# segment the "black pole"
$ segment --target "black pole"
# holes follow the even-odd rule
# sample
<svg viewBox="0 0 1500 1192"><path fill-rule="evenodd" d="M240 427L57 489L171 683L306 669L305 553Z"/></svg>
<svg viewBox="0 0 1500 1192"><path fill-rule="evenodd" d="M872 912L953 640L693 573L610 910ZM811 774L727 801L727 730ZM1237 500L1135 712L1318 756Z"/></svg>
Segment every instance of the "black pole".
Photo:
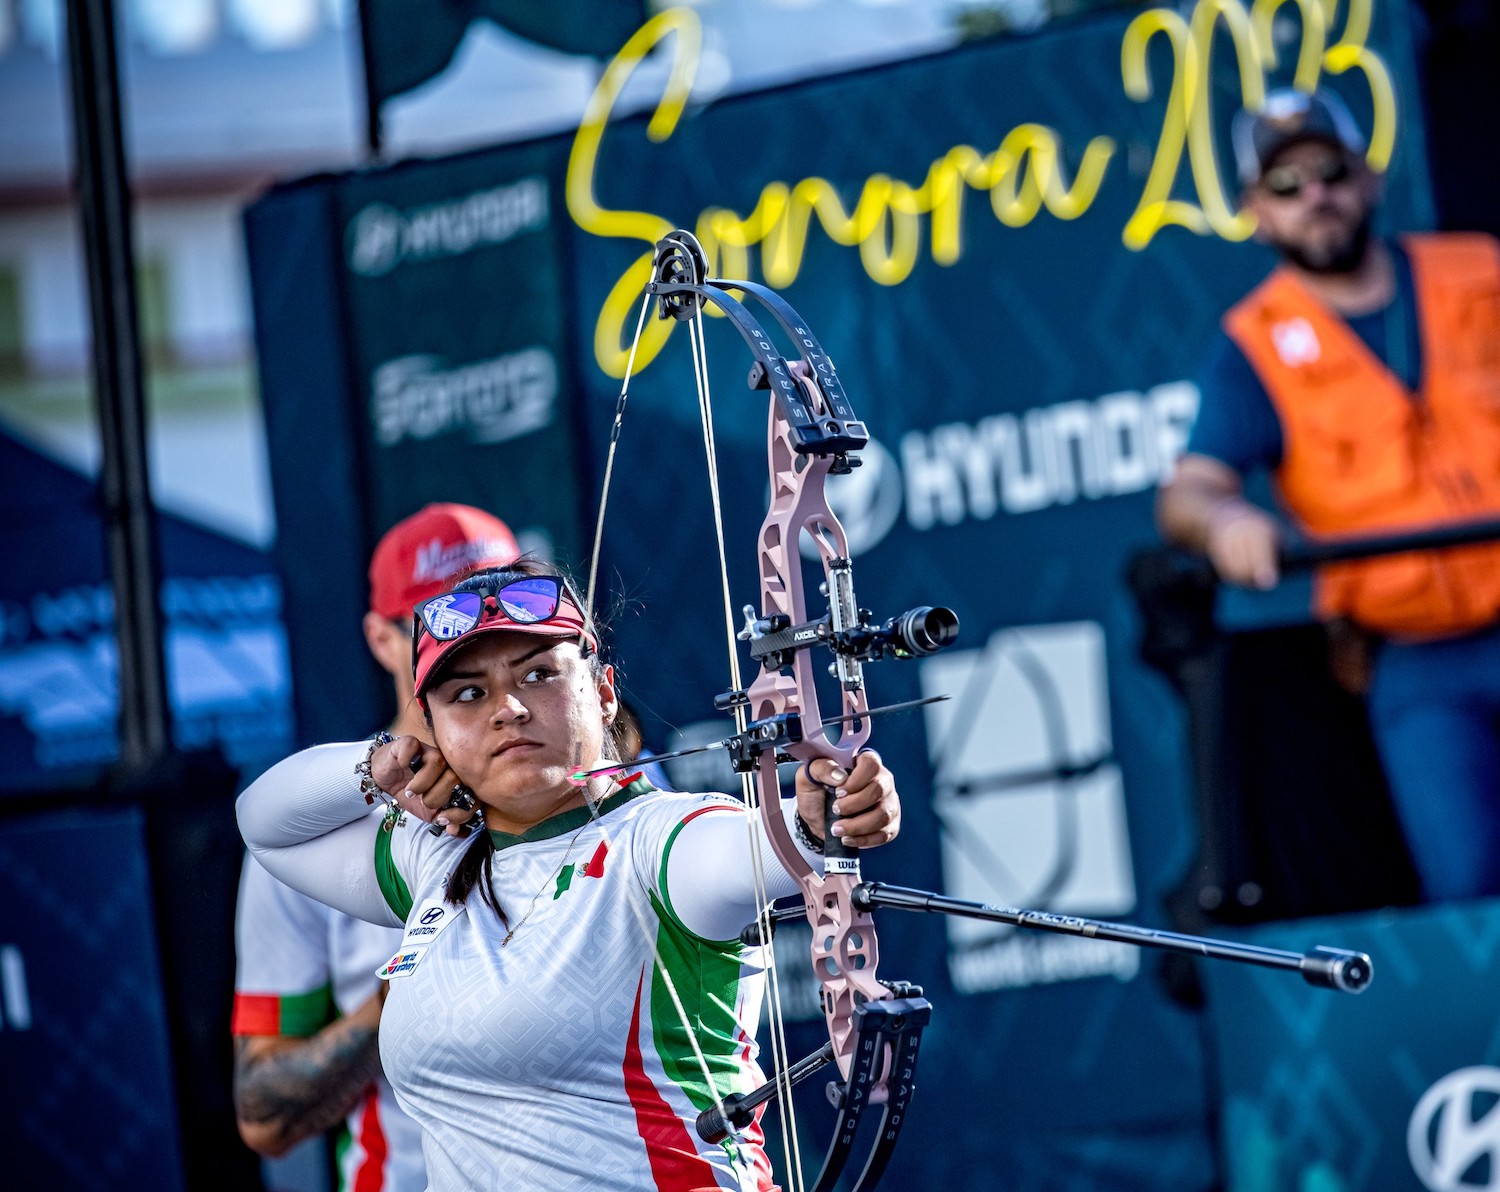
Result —
<svg viewBox="0 0 1500 1192"><path fill-rule="evenodd" d="M382 97L378 93L372 74L373 50L373 28L374 20L371 0L358 0L358 17L360 30L361 66L365 120L366 147L367 159L373 163L380 161L383 145L383 128L381 116Z"/></svg>
<svg viewBox="0 0 1500 1192"><path fill-rule="evenodd" d="M1277 549L1278 567L1285 573L1304 571L1328 564L1390 556L1405 553L1450 549L1489 542L1500 542L1500 518L1484 518L1433 524L1391 531L1321 538L1301 537L1291 528L1282 529L1286 538ZM1216 570L1205 554L1176 549L1177 565L1197 582L1209 585L1220 582Z"/></svg>
<svg viewBox="0 0 1500 1192"><path fill-rule="evenodd" d="M77 193L89 287L93 378L102 447L100 490L114 599L118 662L120 764L127 772L149 768L166 754L171 742L157 587L154 522L147 465L144 398L133 268L130 201L122 127L113 0L68 0L66 17Z"/></svg>
<svg viewBox="0 0 1500 1192"><path fill-rule="evenodd" d="M1305 569L1323 564L1417 551L1448 548L1500 540L1500 519L1489 518L1372 534L1322 539L1297 540L1284 545L1279 552L1280 566L1286 570Z"/></svg>

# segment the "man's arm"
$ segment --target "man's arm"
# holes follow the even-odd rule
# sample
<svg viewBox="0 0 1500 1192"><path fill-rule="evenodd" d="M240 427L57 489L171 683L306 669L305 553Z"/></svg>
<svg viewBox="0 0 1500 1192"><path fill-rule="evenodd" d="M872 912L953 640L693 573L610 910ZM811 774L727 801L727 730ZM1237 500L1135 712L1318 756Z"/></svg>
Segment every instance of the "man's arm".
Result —
<svg viewBox="0 0 1500 1192"><path fill-rule="evenodd" d="M1244 499L1242 478L1233 468L1209 455L1186 454L1178 462L1172 479L1159 490L1156 512L1159 529L1170 542L1207 554L1221 578L1246 587L1273 588L1279 580L1278 552L1280 532L1276 519Z"/></svg>
<svg viewBox="0 0 1500 1192"><path fill-rule="evenodd" d="M263 1155L278 1157L303 1140L332 1128L355 1106L381 1071L378 1049L378 1024L387 985L382 982L380 990L353 1012L303 1039L280 1036L238 1036L235 1041L233 1092L239 1131L247 1146Z"/></svg>

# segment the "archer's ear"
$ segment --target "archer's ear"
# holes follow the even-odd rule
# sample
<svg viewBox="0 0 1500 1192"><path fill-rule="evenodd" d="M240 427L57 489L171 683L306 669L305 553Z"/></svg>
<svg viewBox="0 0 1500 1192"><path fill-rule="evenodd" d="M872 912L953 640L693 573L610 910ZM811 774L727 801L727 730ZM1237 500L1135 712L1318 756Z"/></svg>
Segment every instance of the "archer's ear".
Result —
<svg viewBox="0 0 1500 1192"><path fill-rule="evenodd" d="M386 671L394 676L404 673L409 681L411 666L410 637L402 626L370 610L365 614L362 625L367 645L373 657Z"/></svg>
<svg viewBox="0 0 1500 1192"><path fill-rule="evenodd" d="M604 665L596 680L604 722L607 727L613 725L618 717L619 701L615 681L615 673L612 665Z"/></svg>

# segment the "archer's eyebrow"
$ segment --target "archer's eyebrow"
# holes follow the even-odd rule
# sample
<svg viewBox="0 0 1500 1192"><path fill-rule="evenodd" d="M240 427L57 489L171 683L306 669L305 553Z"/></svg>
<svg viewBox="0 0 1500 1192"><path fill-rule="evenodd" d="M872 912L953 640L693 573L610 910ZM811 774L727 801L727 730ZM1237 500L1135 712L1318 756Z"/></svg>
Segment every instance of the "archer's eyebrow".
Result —
<svg viewBox="0 0 1500 1192"><path fill-rule="evenodd" d="M503 660L503 665L510 666L520 665L543 653L547 652L568 639L549 639L513 659ZM482 669L456 669L448 672L443 682L484 678L488 672Z"/></svg>
<svg viewBox="0 0 1500 1192"><path fill-rule="evenodd" d="M509 661L508 665L518 665L531 659L542 653L550 651L568 639L548 639L535 648Z"/></svg>

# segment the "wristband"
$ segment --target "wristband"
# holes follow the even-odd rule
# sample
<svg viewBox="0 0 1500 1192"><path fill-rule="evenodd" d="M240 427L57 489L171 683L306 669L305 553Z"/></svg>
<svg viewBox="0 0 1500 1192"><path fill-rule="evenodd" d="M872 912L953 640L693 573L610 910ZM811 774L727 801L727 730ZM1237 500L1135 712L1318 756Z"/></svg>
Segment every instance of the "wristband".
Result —
<svg viewBox="0 0 1500 1192"><path fill-rule="evenodd" d="M381 746L391 743L395 738L389 733L383 730L375 734L363 760L355 765L354 769L359 778L359 789L367 805L372 805L378 800L393 808L397 806L393 798L378 785L373 779L371 771L374 753Z"/></svg>
<svg viewBox="0 0 1500 1192"><path fill-rule="evenodd" d="M797 842L814 854L821 856L825 853L825 839L814 835L799 813L794 811L793 824L793 831Z"/></svg>

